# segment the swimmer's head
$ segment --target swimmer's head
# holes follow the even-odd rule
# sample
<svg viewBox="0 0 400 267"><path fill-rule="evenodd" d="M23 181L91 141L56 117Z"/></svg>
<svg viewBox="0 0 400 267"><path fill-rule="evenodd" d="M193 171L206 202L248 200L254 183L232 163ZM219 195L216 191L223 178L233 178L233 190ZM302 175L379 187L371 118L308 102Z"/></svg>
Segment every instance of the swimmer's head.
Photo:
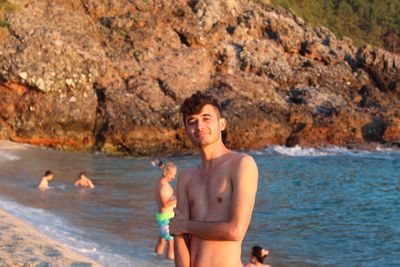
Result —
<svg viewBox="0 0 400 267"><path fill-rule="evenodd" d="M45 175L44 173L44 177L45 177L49 180L51 180L53 177L53 172L50 170L46 170Z"/></svg>
<svg viewBox="0 0 400 267"><path fill-rule="evenodd" d="M268 256L269 252L269 251L257 245L252 247L251 256L252 256L252 260L256 261L260 263L264 263L265 258Z"/></svg>
<svg viewBox="0 0 400 267"><path fill-rule="evenodd" d="M84 172L79 173L78 178L87 177L87 172L83 171Z"/></svg>
<svg viewBox="0 0 400 267"><path fill-rule="evenodd" d="M158 163L158 167L161 169L163 169L165 166L165 164L161 159Z"/></svg>
<svg viewBox="0 0 400 267"><path fill-rule="evenodd" d="M165 164L166 165L162 168L163 172L163 176L168 178L169 180L173 180L175 177L177 172L177 168L175 164L171 161L170 161Z"/></svg>

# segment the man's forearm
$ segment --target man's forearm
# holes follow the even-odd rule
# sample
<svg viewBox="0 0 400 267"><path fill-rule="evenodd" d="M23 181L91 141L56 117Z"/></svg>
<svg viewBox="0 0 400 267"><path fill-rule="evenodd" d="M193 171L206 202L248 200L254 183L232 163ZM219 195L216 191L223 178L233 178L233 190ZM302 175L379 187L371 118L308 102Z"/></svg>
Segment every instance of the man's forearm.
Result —
<svg viewBox="0 0 400 267"><path fill-rule="evenodd" d="M196 236L202 239L209 240L232 241L241 241L244 237L247 227L239 226L241 225L232 221L209 222L193 221L188 220L185 224L185 232Z"/></svg>
<svg viewBox="0 0 400 267"><path fill-rule="evenodd" d="M175 266L178 267L189 267L190 265L189 243L189 242L187 233L182 235L180 235L174 236L174 246L175 262Z"/></svg>

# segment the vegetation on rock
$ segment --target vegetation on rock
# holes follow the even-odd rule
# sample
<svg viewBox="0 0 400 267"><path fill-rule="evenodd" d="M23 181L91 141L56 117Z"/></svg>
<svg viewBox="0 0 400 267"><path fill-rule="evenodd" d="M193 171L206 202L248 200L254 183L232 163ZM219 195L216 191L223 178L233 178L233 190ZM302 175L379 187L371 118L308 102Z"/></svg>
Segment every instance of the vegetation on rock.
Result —
<svg viewBox="0 0 400 267"><path fill-rule="evenodd" d="M303 18L313 26L324 26L330 29L338 36L346 36L351 37L356 46L360 46L368 43L377 46L383 47L388 50L393 52L400 53L400 1L396 0L327 0L323 1L307 0L272 0L272 3L290 10L295 14Z"/></svg>

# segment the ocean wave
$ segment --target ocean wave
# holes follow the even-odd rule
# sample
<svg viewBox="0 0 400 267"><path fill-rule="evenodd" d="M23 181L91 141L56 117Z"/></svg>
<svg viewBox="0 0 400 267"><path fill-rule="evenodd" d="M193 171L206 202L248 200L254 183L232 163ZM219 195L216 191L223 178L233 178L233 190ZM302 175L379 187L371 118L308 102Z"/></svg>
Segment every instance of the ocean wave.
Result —
<svg viewBox="0 0 400 267"><path fill-rule="evenodd" d="M263 151L260 152L267 155L275 155L294 156L298 157L299 156L323 156L346 155L354 155L363 154L363 155L372 153L370 151L362 150L351 150L347 148L335 146L327 148L304 148L297 145L293 147L289 147L274 145L275 146L270 146Z"/></svg>
<svg viewBox="0 0 400 267"><path fill-rule="evenodd" d="M123 256L122 255L118 255L106 248L100 247L100 245L92 241L82 238L82 230L72 226L61 217L42 209L24 206L2 197L0 199L0 208L19 219L29 223L42 233L66 245L82 254L91 258L106 266L127 266L131 261Z"/></svg>
<svg viewBox="0 0 400 267"><path fill-rule="evenodd" d="M8 152L0 151L0 163L3 162L11 161L20 159L19 157L13 154Z"/></svg>

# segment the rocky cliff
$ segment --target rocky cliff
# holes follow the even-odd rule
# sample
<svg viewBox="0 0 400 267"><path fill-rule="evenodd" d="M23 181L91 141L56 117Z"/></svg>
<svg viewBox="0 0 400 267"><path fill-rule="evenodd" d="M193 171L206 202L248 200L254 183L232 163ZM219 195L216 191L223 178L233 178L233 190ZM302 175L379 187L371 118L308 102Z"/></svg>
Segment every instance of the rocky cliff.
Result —
<svg viewBox="0 0 400 267"><path fill-rule="evenodd" d="M174 154L187 152L190 146L182 130L182 123L178 110L182 100L197 90L210 92L220 100L229 123L229 145L236 149L259 149L272 144L311 146L316 147L327 144L340 145L352 145L373 143L400 146L400 57L368 46L357 49L348 38L338 39L326 28L312 29L300 18L260 1L231 0L223 1L202 0L192 1L166 0L68 0L22 0L9 2L16 7L6 14L7 25L0 27L0 138L63 149L96 150L108 153L126 153L135 155Z"/></svg>

